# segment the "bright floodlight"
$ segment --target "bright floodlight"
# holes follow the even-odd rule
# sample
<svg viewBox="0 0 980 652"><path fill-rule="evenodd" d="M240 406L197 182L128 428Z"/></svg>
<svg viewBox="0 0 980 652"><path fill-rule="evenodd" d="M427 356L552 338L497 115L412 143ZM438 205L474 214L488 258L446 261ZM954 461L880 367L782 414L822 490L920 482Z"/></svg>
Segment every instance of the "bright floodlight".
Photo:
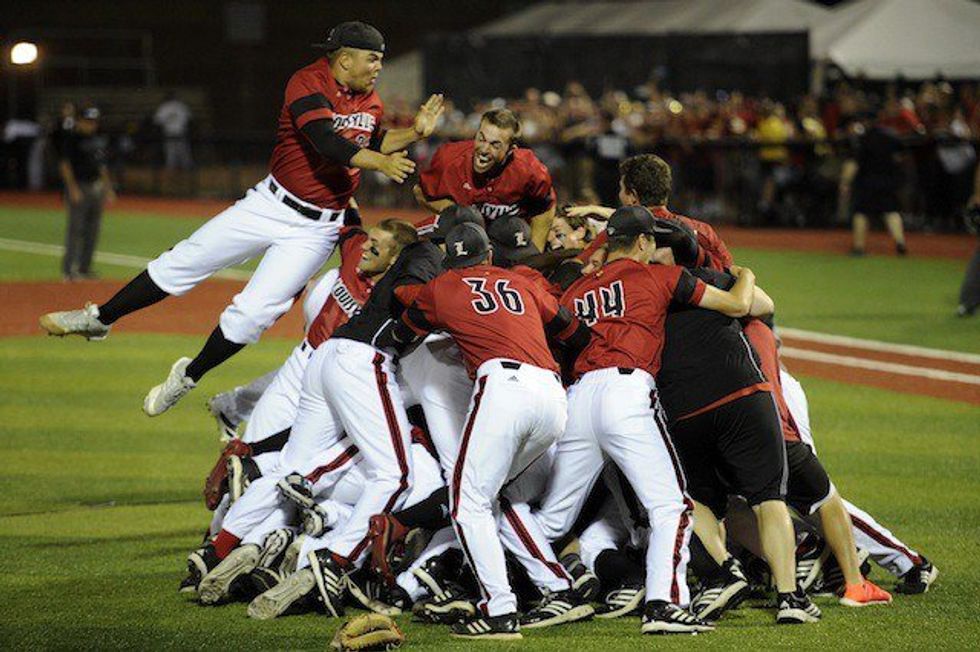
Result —
<svg viewBox="0 0 980 652"><path fill-rule="evenodd" d="M34 63L38 56L38 49L36 44L28 42L18 42L12 48L10 54L11 63L18 65L26 65Z"/></svg>

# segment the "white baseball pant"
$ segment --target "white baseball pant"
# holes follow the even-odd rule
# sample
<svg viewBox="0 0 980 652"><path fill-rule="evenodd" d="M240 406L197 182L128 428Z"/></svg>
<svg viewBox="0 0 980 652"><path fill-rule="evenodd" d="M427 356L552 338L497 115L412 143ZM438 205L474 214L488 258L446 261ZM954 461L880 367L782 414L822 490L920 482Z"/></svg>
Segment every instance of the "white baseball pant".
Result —
<svg viewBox="0 0 980 652"><path fill-rule="evenodd" d="M578 539L580 557L583 563L590 571L595 572L595 561L604 550L617 550L628 543L630 536L628 527L612 498L607 498L599 512L599 517L584 529Z"/></svg>
<svg viewBox="0 0 980 652"><path fill-rule="evenodd" d="M869 514L842 497L845 508L852 520L852 529L856 545L868 551L872 559L883 568L896 576L900 576L909 571L921 558L919 554L896 537ZM807 399L804 389L797 379L781 368L780 375L784 398L799 431L801 438L816 454L815 445L811 430Z"/></svg>
<svg viewBox="0 0 980 652"><path fill-rule="evenodd" d="M450 508L456 532L465 555L476 574L483 598L481 608L490 616L516 612L517 600L508 582L503 548L498 535L498 518L501 506L497 499L506 482L515 478L534 463L560 435L565 426L567 403L564 391L556 375L546 369L493 358L480 366L450 485Z"/></svg>
<svg viewBox="0 0 980 652"><path fill-rule="evenodd" d="M325 210L302 201L281 188L274 195L269 186L271 175L251 188L243 198L207 222L187 238L149 263L146 269L153 282L168 294L180 296L216 272L259 255L264 256L247 284L222 313L219 322L223 334L230 341L243 344L255 343L264 331L291 307L295 297L331 254L343 225L344 211ZM285 195L307 208L321 211L321 218L315 221L304 216L282 202Z"/></svg>
<svg viewBox="0 0 980 652"><path fill-rule="evenodd" d="M546 535L553 541L570 531L608 457L614 462L628 479L650 522L646 561L646 600L664 600L683 606L689 603L689 591L686 582L686 568L689 557L688 543L692 527L692 505L686 494L683 472L668 436L662 412L655 403L655 380L641 369L625 373L614 367L586 373L569 391L569 417L565 433L559 441L549 488L536 515Z"/></svg>

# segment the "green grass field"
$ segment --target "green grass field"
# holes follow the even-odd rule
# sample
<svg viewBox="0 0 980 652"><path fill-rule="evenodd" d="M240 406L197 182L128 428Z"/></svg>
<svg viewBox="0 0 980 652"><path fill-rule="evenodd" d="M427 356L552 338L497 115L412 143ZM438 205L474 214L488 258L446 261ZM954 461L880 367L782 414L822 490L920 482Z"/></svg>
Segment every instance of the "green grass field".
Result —
<svg viewBox="0 0 980 652"><path fill-rule="evenodd" d="M200 337L130 334L121 329L104 343L25 336L0 340L0 649L59 648L114 649L247 647L261 649L324 649L339 623L312 614L263 623L249 621L241 604L204 609L176 594L186 554L195 547L209 518L199 491L218 449L212 424L202 407L206 397L278 365L293 343L269 338L208 375L197 390L164 418L149 420L140 411L141 398L175 357L198 348ZM976 548L980 535L980 407L805 377L820 456L842 493L934 561L942 573L933 591L920 597L897 596L892 606L850 610L823 599L824 621L811 627L775 628L769 611L745 607L727 616L713 633L694 638L650 640L639 635L639 620L601 621L526 633L524 641L507 649L606 650L660 648L937 649L976 649L979 636ZM854 261L840 256L743 250L735 255L753 267L780 307L780 321L788 326L965 351L980 351L980 324L949 317L963 265L955 261L879 258ZM197 221L113 214L106 223L100 250L150 257L193 230ZM0 238L60 243L62 215L53 211L0 209ZM57 279L57 258L0 250L0 281ZM411 649L461 649L442 628L415 626L403 619ZM99 266L104 277L125 278L135 269ZM889 589L894 581L877 568L872 577Z"/></svg>

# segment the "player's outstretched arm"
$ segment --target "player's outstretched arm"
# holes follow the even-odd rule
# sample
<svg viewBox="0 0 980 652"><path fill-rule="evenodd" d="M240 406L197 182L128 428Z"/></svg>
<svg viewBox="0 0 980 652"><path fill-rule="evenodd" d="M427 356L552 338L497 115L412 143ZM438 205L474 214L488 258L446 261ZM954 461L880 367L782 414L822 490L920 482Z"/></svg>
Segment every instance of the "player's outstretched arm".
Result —
<svg viewBox="0 0 980 652"><path fill-rule="evenodd" d="M748 315L753 303L755 284L755 276L751 269L733 266L730 270L737 279L735 285L728 291L721 290L710 285L705 285L703 294L697 305L702 308L714 310L731 317L739 318Z"/></svg>
<svg viewBox="0 0 980 652"><path fill-rule="evenodd" d="M567 215L574 217L590 217L607 220L615 212L615 208L593 205L585 205L581 206L572 206L565 209Z"/></svg>
<svg viewBox="0 0 980 652"><path fill-rule="evenodd" d="M753 292L751 304L748 315L752 317L765 317L773 314L775 309L773 300L763 289L756 285Z"/></svg>
<svg viewBox="0 0 980 652"><path fill-rule="evenodd" d="M425 210L438 214L453 204L452 200L446 199L439 199L431 200L427 199L424 192L418 183L413 188L413 194L418 205Z"/></svg>
<svg viewBox="0 0 980 652"><path fill-rule="evenodd" d="M350 165L362 169L379 171L390 179L401 185L415 169L415 162L408 158L406 152L400 151L387 155L364 148L358 151L350 160Z"/></svg>
<svg viewBox="0 0 980 652"><path fill-rule="evenodd" d="M434 94L422 105L416 115L412 127L388 130L383 137L380 148L381 153L386 154L402 150L417 141L428 137L433 133L444 110L444 103L442 94Z"/></svg>

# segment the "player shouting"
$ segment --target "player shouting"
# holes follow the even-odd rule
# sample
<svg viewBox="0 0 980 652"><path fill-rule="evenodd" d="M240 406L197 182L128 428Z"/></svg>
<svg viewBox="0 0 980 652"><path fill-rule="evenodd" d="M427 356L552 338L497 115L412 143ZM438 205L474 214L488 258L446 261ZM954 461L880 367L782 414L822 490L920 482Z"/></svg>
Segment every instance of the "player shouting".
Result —
<svg viewBox="0 0 980 652"><path fill-rule="evenodd" d="M452 203L477 207L488 223L499 217L518 216L532 224L532 241L539 251L544 251L555 210L555 194L549 172L532 151L517 145L521 132L521 125L516 115L508 109L493 109L482 115L478 132L473 140L443 144L437 149L427 169L420 174L419 184L413 188L420 206L437 213Z"/></svg>
<svg viewBox="0 0 980 652"><path fill-rule="evenodd" d="M443 110L442 97L434 94L420 109L411 127L386 131L381 128L383 108L375 89L385 50L384 37L372 26L358 22L346 22L335 27L321 46L327 55L296 72L288 82L278 124L277 140L270 162L270 174L235 203L157 259L104 304L89 304L83 309L42 315L40 324L52 335L78 334L90 339L104 339L117 319L174 295L182 295L215 272L261 254L262 260L244 289L223 312L217 325L196 358L181 357L173 366L165 381L149 390L142 409L151 417L163 413L190 391L204 374L253 342L288 309L309 278L320 268L334 249L341 228L351 217L346 211L359 183L361 170L377 170L400 184L416 167L403 150L410 144L431 134Z"/></svg>

